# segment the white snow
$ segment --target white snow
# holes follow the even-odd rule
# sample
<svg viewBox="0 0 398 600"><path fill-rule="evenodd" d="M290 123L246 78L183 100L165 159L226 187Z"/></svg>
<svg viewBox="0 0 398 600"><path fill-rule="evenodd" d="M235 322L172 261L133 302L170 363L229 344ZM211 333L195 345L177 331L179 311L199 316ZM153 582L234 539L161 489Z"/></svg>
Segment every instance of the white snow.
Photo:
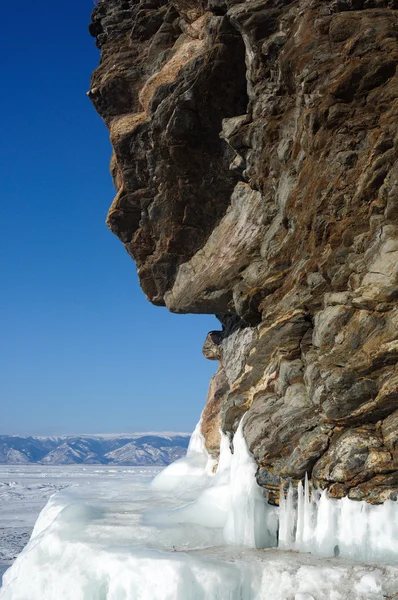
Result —
<svg viewBox="0 0 398 600"><path fill-rule="evenodd" d="M266 504L254 478L255 466L244 440L241 426L235 436L232 455L227 437L222 438L221 459L216 473L208 456L198 427L193 436L187 457L166 468L150 485L152 473L132 473L121 480L101 479L88 485L71 488L53 496L39 517L31 541L5 575L0 600L371 600L382 600L398 594L398 564L362 564L347 558L319 558L303 552L317 547L320 555L334 553L334 540L345 540L351 550L359 545L359 524L366 525L362 543L370 545L375 538L375 530L384 522L382 540L387 533L384 526L391 515L370 507L362 516L346 502L330 500L324 495L318 498L307 485L307 494L300 490L299 497L291 490L281 508L279 534L281 547L299 549L301 553L275 548L257 549L253 546L276 545L277 509ZM384 553L383 545L376 551Z"/></svg>

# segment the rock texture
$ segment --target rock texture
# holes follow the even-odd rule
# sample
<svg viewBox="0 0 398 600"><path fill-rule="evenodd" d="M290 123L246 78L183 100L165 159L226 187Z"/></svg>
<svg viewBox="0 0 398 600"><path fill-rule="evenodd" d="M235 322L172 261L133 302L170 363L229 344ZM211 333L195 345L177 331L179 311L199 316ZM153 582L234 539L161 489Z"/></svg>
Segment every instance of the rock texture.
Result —
<svg viewBox="0 0 398 600"><path fill-rule="evenodd" d="M108 126L114 151L111 166L117 193L109 212L108 223L136 262L141 284L149 300L177 312L215 313L223 327L206 338L205 356L221 363L211 383L203 427L210 451L216 453L218 424L231 435L245 413L244 433L258 464L258 481L277 502L280 483L300 480L307 474L334 496L380 502L398 495L398 78L398 0L152 0L101 0L93 13L90 30L101 50L101 63L93 75L89 96Z"/></svg>

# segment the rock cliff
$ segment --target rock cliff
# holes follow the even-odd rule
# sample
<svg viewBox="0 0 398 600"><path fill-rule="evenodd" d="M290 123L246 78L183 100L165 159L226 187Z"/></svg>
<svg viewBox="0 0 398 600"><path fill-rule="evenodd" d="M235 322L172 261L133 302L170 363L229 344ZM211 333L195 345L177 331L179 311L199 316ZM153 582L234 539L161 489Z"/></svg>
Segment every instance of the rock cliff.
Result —
<svg viewBox="0 0 398 600"><path fill-rule="evenodd" d="M109 212L108 224L136 262L143 291L151 302L181 313L215 313L221 322L220 331L208 334L203 353L220 364L210 385L203 425L209 451L217 454L219 426L231 435L245 412L244 434L258 465L257 481L269 491L270 502L277 502L279 484L309 476L333 497L346 496L378 503L398 495L398 78L398 0L101 0L93 13L90 31L101 51L101 61L92 78L89 97L109 128L113 151L111 170L117 192Z"/></svg>

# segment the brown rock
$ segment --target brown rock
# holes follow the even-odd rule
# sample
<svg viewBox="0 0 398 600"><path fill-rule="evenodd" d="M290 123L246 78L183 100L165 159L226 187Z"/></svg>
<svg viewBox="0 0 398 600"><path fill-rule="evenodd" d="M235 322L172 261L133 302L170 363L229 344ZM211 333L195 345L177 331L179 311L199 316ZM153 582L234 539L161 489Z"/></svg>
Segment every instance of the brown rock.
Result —
<svg viewBox="0 0 398 600"><path fill-rule="evenodd" d="M218 457L219 453L220 443L221 415L221 408L229 391L229 386L223 368L220 366L217 372L211 379L206 402L206 405L202 415L202 422L201 429L206 441L206 447L209 453L214 457Z"/></svg>
<svg viewBox="0 0 398 600"><path fill-rule="evenodd" d="M173 311L215 313L224 325L220 340L213 332L205 342L204 354L222 363L212 382L203 424L209 450L216 454L218 426L232 434L246 411L244 432L259 466L258 482L274 491L285 478L301 479L306 472L336 498L347 492L352 498L378 502L394 496L397 490L398 329L398 13L396 0L271 1L209 0L158 0L148 3L105 0L94 9L90 30L101 49L101 63L93 75L89 96L109 128L114 152L111 168L117 192L108 215L108 224L136 262L142 287L150 300Z"/></svg>
<svg viewBox="0 0 398 600"><path fill-rule="evenodd" d="M397 410L384 420L381 427L384 445L387 447L398 462L398 410Z"/></svg>
<svg viewBox="0 0 398 600"><path fill-rule="evenodd" d="M208 333L203 346L202 352L205 357L210 360L220 360L221 356L221 349L220 345L222 340L222 332L218 331L212 331Z"/></svg>
<svg viewBox="0 0 398 600"><path fill-rule="evenodd" d="M357 429L344 430L344 433L335 435L329 447L313 468L313 477L323 487L332 482L343 484L350 488L372 478L376 475L394 472L398 467L393 461L390 453L382 443L381 437L371 429Z"/></svg>

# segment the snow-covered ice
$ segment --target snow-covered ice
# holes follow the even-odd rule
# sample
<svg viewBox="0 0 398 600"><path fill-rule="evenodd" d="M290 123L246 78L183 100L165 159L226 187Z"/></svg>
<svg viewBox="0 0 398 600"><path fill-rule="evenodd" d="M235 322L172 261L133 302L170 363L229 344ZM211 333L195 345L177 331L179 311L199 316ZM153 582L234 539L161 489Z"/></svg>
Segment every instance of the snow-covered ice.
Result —
<svg viewBox="0 0 398 600"><path fill-rule="evenodd" d="M159 468L118 467L74 465L62 466L20 465L16 466L0 465L0 581L4 570L8 568L28 542L34 526L40 512L54 493L69 487L84 486L89 486L99 479L111 482L112 487L117 487L118 483L128 478L141 476L152 477L159 472Z"/></svg>
<svg viewBox="0 0 398 600"><path fill-rule="evenodd" d="M152 473L132 473L121 479L103 478L84 486L69 488L54 495L40 514L31 541L4 577L4 585L0 593L0 600L352 600L384 600L398 596L398 564L365 564L346 558L319 558L308 554L272 548L257 549L253 546L276 545L277 509L266 505L254 478L254 464L240 429L235 437L233 455L227 438L223 438L220 464L215 475L214 465L207 454L198 428L192 440L187 457L167 468L151 483ZM314 511L311 516L301 500L296 508L297 500L291 492L285 512L291 511L289 519L281 519L280 534L285 535L286 545L304 543L306 526L305 517L313 530ZM316 519L324 514L319 507Z"/></svg>

